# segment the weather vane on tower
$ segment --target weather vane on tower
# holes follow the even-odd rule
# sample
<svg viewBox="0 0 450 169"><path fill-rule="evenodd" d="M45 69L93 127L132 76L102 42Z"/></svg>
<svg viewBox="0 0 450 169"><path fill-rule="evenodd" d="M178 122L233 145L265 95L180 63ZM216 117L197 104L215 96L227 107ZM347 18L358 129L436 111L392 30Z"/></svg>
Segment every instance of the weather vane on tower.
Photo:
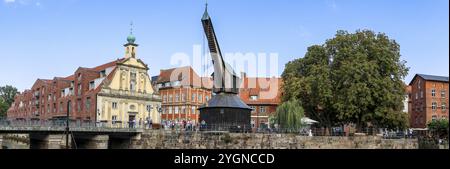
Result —
<svg viewBox="0 0 450 169"><path fill-rule="evenodd" d="M130 34L133 34L133 21L131 21L130 24Z"/></svg>

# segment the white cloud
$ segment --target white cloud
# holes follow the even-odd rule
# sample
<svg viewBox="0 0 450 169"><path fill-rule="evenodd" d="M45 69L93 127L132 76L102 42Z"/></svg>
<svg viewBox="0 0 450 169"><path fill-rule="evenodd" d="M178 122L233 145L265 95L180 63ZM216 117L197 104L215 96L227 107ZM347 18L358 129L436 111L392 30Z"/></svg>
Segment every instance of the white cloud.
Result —
<svg viewBox="0 0 450 169"><path fill-rule="evenodd" d="M25 6L29 5L33 5L37 7L41 7L42 6L42 2L41 4L40 0L3 0L4 2L4 3L13 5L14 3L14 6L21 5Z"/></svg>
<svg viewBox="0 0 450 169"><path fill-rule="evenodd" d="M336 2L336 0L327 0L326 3L328 7L329 7L334 11L338 10L339 7L338 6Z"/></svg>

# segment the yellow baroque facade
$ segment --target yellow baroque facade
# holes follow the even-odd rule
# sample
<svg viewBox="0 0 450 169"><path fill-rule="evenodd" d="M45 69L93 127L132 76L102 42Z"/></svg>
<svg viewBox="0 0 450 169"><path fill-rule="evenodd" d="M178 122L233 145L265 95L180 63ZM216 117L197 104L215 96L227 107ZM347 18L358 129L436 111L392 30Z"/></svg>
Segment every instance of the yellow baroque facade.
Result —
<svg viewBox="0 0 450 169"><path fill-rule="evenodd" d="M117 63L116 67L111 73L111 77L107 78L97 96L97 122L103 125L110 125L113 127L138 127L149 126L150 122L153 124L160 124L161 97L159 95L155 94L151 84L151 79L147 72L149 69L147 65L141 60L136 58L136 50L138 45L134 43L134 37L128 37L128 43L124 45L126 52L125 58Z"/></svg>

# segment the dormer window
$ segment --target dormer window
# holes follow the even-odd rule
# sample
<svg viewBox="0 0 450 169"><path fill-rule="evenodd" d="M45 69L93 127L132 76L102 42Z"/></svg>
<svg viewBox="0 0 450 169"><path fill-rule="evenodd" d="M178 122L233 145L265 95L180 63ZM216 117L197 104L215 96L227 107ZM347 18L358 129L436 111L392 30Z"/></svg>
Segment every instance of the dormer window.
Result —
<svg viewBox="0 0 450 169"><path fill-rule="evenodd" d="M89 84L89 90L93 90L95 87L95 82L93 81L92 80Z"/></svg>
<svg viewBox="0 0 450 169"><path fill-rule="evenodd" d="M106 70L102 70L101 72L100 70L100 77L105 77L106 75Z"/></svg>
<svg viewBox="0 0 450 169"><path fill-rule="evenodd" d="M174 81L173 83L172 81L172 86L179 86L180 85L180 81Z"/></svg>
<svg viewBox="0 0 450 169"><path fill-rule="evenodd" d="M259 98L258 97L257 95L252 95L251 97L250 95L250 100L255 101Z"/></svg>

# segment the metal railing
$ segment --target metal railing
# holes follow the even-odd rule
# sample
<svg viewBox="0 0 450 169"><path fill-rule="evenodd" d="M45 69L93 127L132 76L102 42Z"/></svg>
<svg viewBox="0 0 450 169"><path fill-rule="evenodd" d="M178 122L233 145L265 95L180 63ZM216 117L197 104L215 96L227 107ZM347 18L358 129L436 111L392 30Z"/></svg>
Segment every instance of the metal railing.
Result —
<svg viewBox="0 0 450 169"><path fill-rule="evenodd" d="M194 123L172 122L167 121L160 124L151 124L143 122L129 121L102 122L82 121L70 120L69 125L70 128L95 129L146 129L161 130L184 131L192 131L209 132L214 131L221 132L219 131L253 133L280 134L296 134L304 136L341 136L339 137L348 136L379 136L385 139L398 139L405 138L416 139L419 134L400 130L396 131L383 129L369 128L365 128L358 131L345 131L341 128L334 128L330 130L323 128L312 128L308 127L294 128L255 128L255 127L236 124L208 125L209 124ZM0 120L0 127L26 127L61 128L65 128L66 124L65 120L41 120L37 121L29 120Z"/></svg>
<svg viewBox="0 0 450 169"><path fill-rule="evenodd" d="M108 129L137 129L152 128L147 125L133 121L131 122L125 121L127 122L106 123L87 121L81 121L71 120L69 123L69 127L72 128L95 129L103 129L101 128ZM11 128L18 127L28 127L55 128L65 128L66 126L66 121L64 120L26 120L28 121L22 120L0 120L0 127L7 127Z"/></svg>

